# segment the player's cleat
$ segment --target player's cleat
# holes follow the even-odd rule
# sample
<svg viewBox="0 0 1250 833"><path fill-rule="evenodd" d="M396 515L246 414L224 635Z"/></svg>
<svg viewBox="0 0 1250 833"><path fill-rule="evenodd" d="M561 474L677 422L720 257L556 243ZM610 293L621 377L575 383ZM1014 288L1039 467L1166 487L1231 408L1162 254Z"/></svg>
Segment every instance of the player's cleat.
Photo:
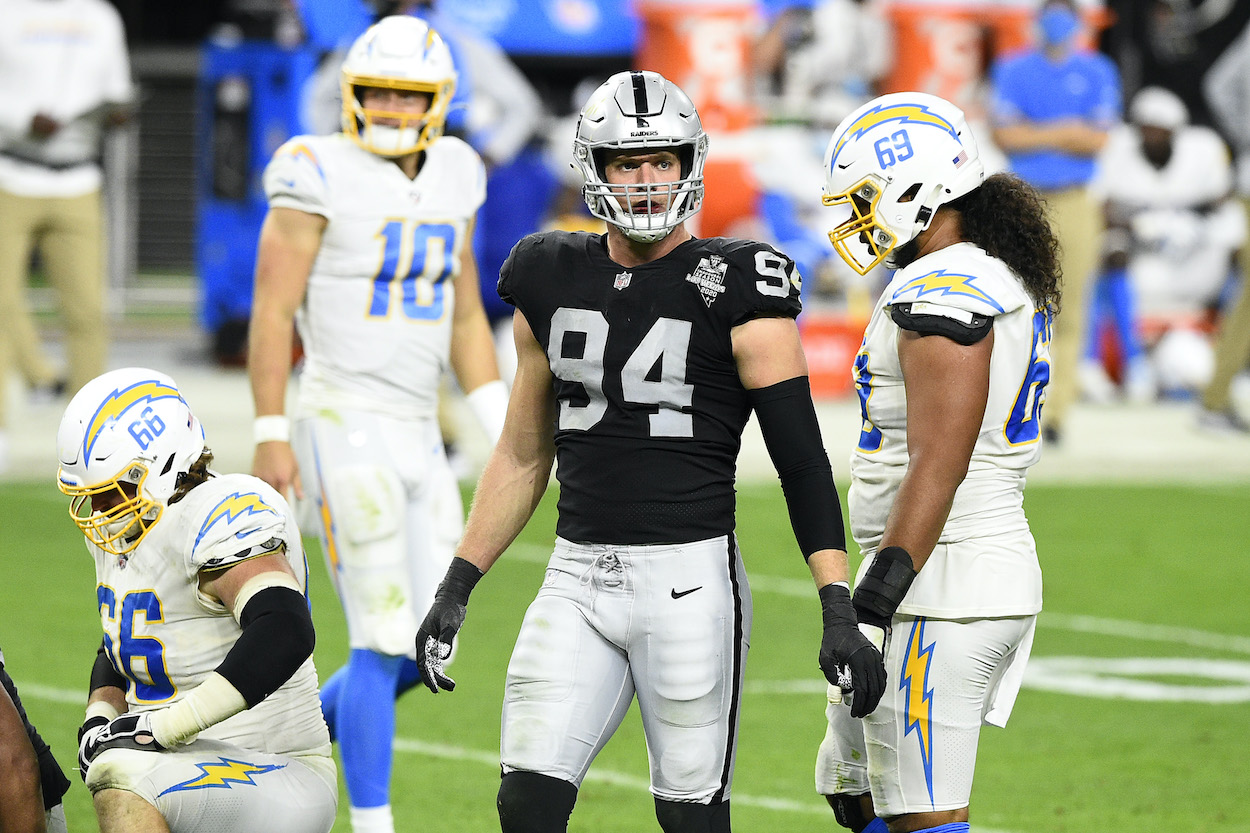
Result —
<svg viewBox="0 0 1250 833"><path fill-rule="evenodd" d="M1220 411L1204 409L1198 413L1197 424L1200 429L1217 433L1250 433L1250 423L1231 410L1224 410Z"/></svg>

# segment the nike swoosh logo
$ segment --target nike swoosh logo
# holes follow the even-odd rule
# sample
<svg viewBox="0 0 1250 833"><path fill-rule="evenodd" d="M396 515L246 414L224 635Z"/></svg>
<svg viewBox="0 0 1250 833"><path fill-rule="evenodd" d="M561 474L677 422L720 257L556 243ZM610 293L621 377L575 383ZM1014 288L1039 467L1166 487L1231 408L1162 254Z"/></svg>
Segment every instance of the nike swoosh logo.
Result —
<svg viewBox="0 0 1250 833"><path fill-rule="evenodd" d="M687 590L679 592L674 588L671 591L671 597L676 600L697 591L703 587L698 585L697 587Z"/></svg>

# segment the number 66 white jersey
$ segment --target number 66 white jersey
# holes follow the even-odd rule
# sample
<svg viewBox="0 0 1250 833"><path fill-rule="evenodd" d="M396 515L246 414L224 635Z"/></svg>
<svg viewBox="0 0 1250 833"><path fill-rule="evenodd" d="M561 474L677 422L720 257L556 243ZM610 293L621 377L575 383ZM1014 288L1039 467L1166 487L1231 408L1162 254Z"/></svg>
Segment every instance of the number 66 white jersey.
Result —
<svg viewBox="0 0 1250 833"><path fill-rule="evenodd" d="M893 306L908 304L912 315L943 316L969 325L974 315L993 318L993 344L987 405L965 479L957 491L939 542L950 543L972 539L1031 540L1023 506L1023 489L1028 468L1039 460L1041 441L1040 413L1050 375L1051 311L1039 309L1007 265L970 243L961 243L922 257L896 273L876 305L853 367L863 423L851 461L852 484L847 497L853 536L864 551L876 550L908 463L906 395L897 347L900 329L891 316ZM1004 544L1000 554L980 555L979 564L943 564L944 577L932 562L922 571L901 611L924 615L950 614L954 603L969 615L1020 615L1040 611L1041 581L1035 553ZM946 593L933 583L958 583L958 591Z"/></svg>
<svg viewBox="0 0 1250 833"><path fill-rule="evenodd" d="M328 221L297 322L307 359L299 391L301 409L348 406L416 418L435 413L438 381L448 364L455 278L461 270L460 253L474 216L485 199L485 168L475 151L460 139L442 136L428 148L418 176L410 180L393 161L363 150L343 134L295 137L280 147L264 172L264 186L271 208L288 208L325 217Z"/></svg>

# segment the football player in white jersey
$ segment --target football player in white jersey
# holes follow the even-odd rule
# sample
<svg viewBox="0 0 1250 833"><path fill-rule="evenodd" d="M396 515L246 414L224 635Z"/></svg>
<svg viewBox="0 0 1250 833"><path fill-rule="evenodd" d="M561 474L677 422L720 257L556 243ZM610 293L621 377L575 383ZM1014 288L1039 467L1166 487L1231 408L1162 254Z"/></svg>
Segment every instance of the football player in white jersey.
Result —
<svg viewBox="0 0 1250 833"><path fill-rule="evenodd" d="M104 635L92 670L86 718L79 731L79 769L92 795L102 833L243 831L323 833L331 829L337 806L336 769L317 694L317 675L312 659L314 632L307 599L307 567L297 526L285 499L262 481L246 474L215 474L202 429L171 377L142 367L105 372L84 386L68 405L58 433L58 488L71 498L70 515L84 534L96 568L96 599Z"/></svg>
<svg viewBox="0 0 1250 833"><path fill-rule="evenodd" d="M830 688L827 735L819 751L815 781L843 825L854 831L965 833L980 723L1004 726L1019 686L1041 603L1041 573L1022 503L1026 471L1041 455L1039 416L1049 376L1050 325L1059 304L1057 246L1037 194L1019 179L1003 173L986 178L976 142L958 108L930 94L900 93L874 99L846 117L826 148L825 203L845 207L850 216L829 234L835 249L860 274L881 262L897 270L875 307L853 367L862 415L848 499L852 532L864 555L852 599L861 629L884 650L888 686L879 706L862 721L852 720L838 689Z"/></svg>
<svg viewBox="0 0 1250 833"><path fill-rule="evenodd" d="M814 579L824 627L818 662L829 680L854 682L856 717L873 709L885 683L882 656L857 629L849 595L844 526L829 461L822 444L797 325L801 280L791 259L761 242L729 238L696 239L685 223L701 207L708 140L692 101L677 86L653 71L614 74L593 93L580 113L574 145L589 209L608 224L606 233L550 231L518 241L500 273L499 295L514 306L518 368L503 436L479 482L466 533L417 637L425 681L433 690L455 687L441 667L462 624L471 589L520 532L546 489L554 458L560 487L555 546L542 588L527 612L508 669L502 718L499 814L503 833L565 831L586 770L637 699L645 731L657 819L665 833L728 833L739 711L752 616L750 592L735 535L735 468L743 428L754 410L782 483L796 539Z"/></svg>
<svg viewBox="0 0 1250 833"><path fill-rule="evenodd" d="M439 381L449 364L492 441L501 429L508 395L498 373L471 247L475 214L484 200L485 170L480 158L465 142L441 134L457 78L448 49L439 35L416 17L394 16L381 19L353 44L343 64L343 132L332 135L295 137L279 148L263 176L270 209L261 231L249 351L249 366L256 413L254 473L282 492L290 487L316 511L325 558L347 617L351 652L348 663L322 687L322 705L332 737L339 742L355 833L389 833L393 829L389 793L396 696L418 683L414 636L462 531L463 513L456 479L448 466L436 420ZM299 328L305 359L291 424L285 415L294 325Z"/></svg>

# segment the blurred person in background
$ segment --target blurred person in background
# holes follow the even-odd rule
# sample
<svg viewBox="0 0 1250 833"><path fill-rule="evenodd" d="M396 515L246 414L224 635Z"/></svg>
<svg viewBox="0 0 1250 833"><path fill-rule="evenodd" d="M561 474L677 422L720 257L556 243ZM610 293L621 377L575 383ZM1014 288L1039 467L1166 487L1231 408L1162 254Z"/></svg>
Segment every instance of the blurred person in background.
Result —
<svg viewBox="0 0 1250 833"><path fill-rule="evenodd" d="M844 264L828 246L825 209L809 184L823 176L822 159L829 133L845 116L875 94L877 83L889 68L893 55L891 30L879 0L769 0L762 5L773 20L752 49L755 94L767 121L754 132L764 150L753 155L751 169L760 191L757 215L761 225L751 235L774 244L793 258L805 279L803 300L808 309L817 297L847 303L865 315L885 270L861 277Z"/></svg>
<svg viewBox="0 0 1250 833"><path fill-rule="evenodd" d="M991 66L993 140L1008 157L1009 169L1038 190L1046 202L1061 249L1061 268L1064 285L1064 312L1055 318L1051 381L1044 426L1046 439L1059 441L1067 412L1079 392L1078 372L1087 329L1089 286L1099 258L1103 225L1100 207L1087 188L1096 171L1096 159L1121 114L1121 90L1118 70L1109 58L1080 45L1083 23L1072 0L1044 0L1036 17L1038 43L1036 47L1001 58Z"/></svg>
<svg viewBox="0 0 1250 833"><path fill-rule="evenodd" d="M66 821L61 799L71 784L53 756L51 750L27 717L16 687L5 666L4 655L0 650L0 833L66 833Z"/></svg>
<svg viewBox="0 0 1250 833"><path fill-rule="evenodd" d="M0 27L0 439L0 471L5 464L5 394L16 351L25 376L37 388L74 391L104 368L107 346L100 154L103 129L126 120L133 92L122 20L114 6L102 0L5 0ZM63 380L34 346L39 342L25 298L32 254L37 247L48 282L57 294L66 343L67 373Z"/></svg>
<svg viewBox="0 0 1250 833"><path fill-rule="evenodd" d="M66 409L57 434L57 487L69 498L68 515L83 535L95 574L93 614L102 632L90 674L86 711L78 733L78 770L91 794L101 833L329 833L338 802L336 765L317 695L317 672L312 658L315 636L307 595L308 566L294 515L284 498L254 476L215 473L203 428L171 377L149 368L129 367L104 373L78 390Z"/></svg>
<svg viewBox="0 0 1250 833"><path fill-rule="evenodd" d="M1091 190L1102 201L1107 230L1104 240L1102 272L1095 281L1087 352L1081 368L1082 388L1094 400L1107 400L1119 393L1106 372L1100 336L1100 326L1111 326L1123 365L1123 392L1132 401L1151 401L1157 391L1138 318L1143 311L1175 318L1181 327L1185 318L1196 319L1215 301L1228 278L1233 254L1244 243L1245 221L1240 205L1228 199L1232 186L1232 170L1226 145L1213 129L1189 124L1188 109L1176 94L1161 87L1148 87L1136 92L1128 107L1128 123L1115 128L1101 154Z"/></svg>
<svg viewBox="0 0 1250 833"><path fill-rule="evenodd" d="M847 219L829 233L836 251L861 275L880 262L896 271L876 305L854 364L863 427L852 458L848 505L852 532L864 555L852 600L859 628L884 654L888 682L881 703L860 722L837 686L829 690L828 728L816 761L816 788L831 804L839 824L857 833L966 833L981 724L1005 726L1020 688L1042 602L1042 580L1035 543L1022 505L1026 474L1042 454L1040 416L1048 382L1052 318L1060 303L1057 245L1036 191L1012 174L985 176L977 142L959 108L936 96L906 91L877 98L848 116L831 137L825 159L825 203L845 210Z"/></svg>
<svg viewBox="0 0 1250 833"><path fill-rule="evenodd" d="M1232 396L1232 381L1250 362L1250 243L1243 243L1241 250L1241 284L1237 299L1223 310L1212 378L1203 392L1200 425L1212 429L1250 433L1250 419L1237 411ZM1203 87L1212 112L1225 135L1233 144L1237 154L1237 187L1247 218L1250 218L1250 27L1247 28L1210 69Z"/></svg>
<svg viewBox="0 0 1250 833"><path fill-rule="evenodd" d="M440 378L450 366L491 442L498 438L507 405L507 389L499 378L489 326L482 306L472 242L475 216L485 197L485 168L477 153L462 140L442 134L457 78L450 51L437 32L415 16L391 16L376 23L355 41L342 65L343 132L326 136L297 136L278 149L263 175L270 209L261 230L248 367L256 411L254 474L315 508L324 555L347 621L351 654L321 690L323 714L340 749L355 833L390 833L394 828L389 797L396 698L417 684L414 636L461 533L463 512L456 479L447 463L436 417ZM295 324L306 355L290 422L285 401Z"/></svg>

